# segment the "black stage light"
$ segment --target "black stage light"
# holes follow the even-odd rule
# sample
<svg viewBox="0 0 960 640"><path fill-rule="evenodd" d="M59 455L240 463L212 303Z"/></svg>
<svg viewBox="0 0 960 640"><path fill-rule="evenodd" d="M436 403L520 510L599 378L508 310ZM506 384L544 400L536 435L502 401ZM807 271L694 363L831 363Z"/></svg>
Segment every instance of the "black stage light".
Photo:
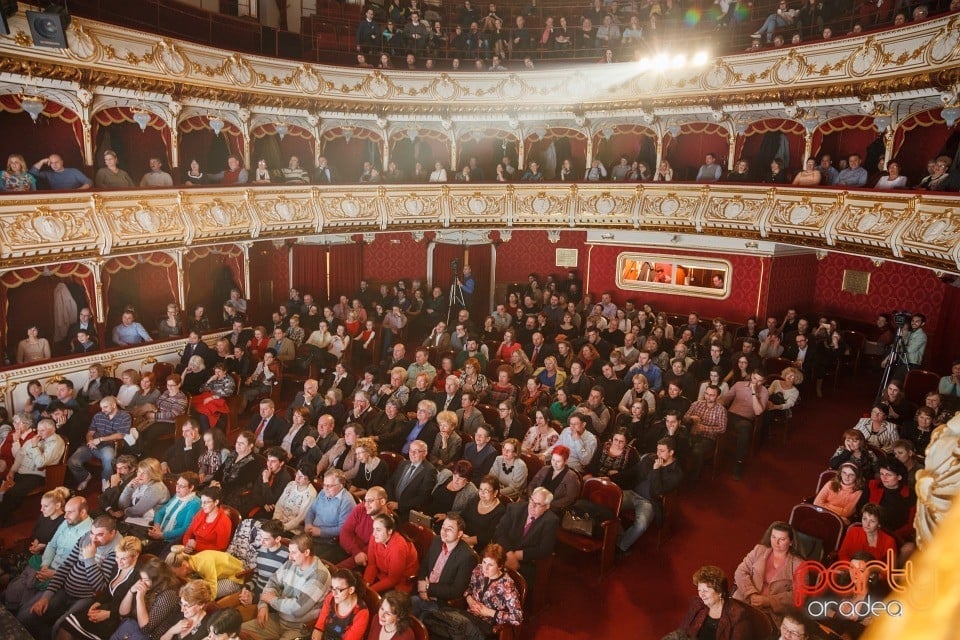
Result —
<svg viewBox="0 0 960 640"><path fill-rule="evenodd" d="M7 18L14 15L18 10L18 5L17 0L0 0L0 35L10 35L10 30Z"/></svg>
<svg viewBox="0 0 960 640"><path fill-rule="evenodd" d="M52 5L42 12L32 11L27 11L26 14L34 45L55 48L67 48L66 30L70 23L71 18L65 5Z"/></svg>

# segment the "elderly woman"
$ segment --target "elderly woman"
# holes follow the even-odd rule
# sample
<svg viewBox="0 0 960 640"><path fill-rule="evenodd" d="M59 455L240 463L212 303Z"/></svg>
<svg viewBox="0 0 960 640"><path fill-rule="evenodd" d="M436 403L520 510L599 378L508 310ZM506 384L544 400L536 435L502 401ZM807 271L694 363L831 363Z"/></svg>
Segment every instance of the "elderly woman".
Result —
<svg viewBox="0 0 960 640"><path fill-rule="evenodd" d="M520 442L514 438L509 438L503 441L500 455L495 458L490 470L490 475L496 477L501 488L501 492L507 499L518 499L524 492L528 478L528 469L526 464L520 457Z"/></svg>
<svg viewBox="0 0 960 640"><path fill-rule="evenodd" d="M497 380L488 387L484 397L484 401L492 405L506 401L515 402L517 398L518 388L511 381L511 377L512 369L507 365L501 365L497 370Z"/></svg>
<svg viewBox="0 0 960 640"><path fill-rule="evenodd" d="M293 480L287 484L274 506L273 519L281 522L285 531L297 534L301 531L307 512L317 496L317 491L313 484L313 480L316 476L316 470L312 465L304 464L297 471Z"/></svg>
<svg viewBox="0 0 960 640"><path fill-rule="evenodd" d="M218 426L222 416L227 415L230 410L226 400L236 394L237 386L233 377L229 375L225 363L219 362L214 365L214 373L203 385L200 393L191 398L191 404L199 419L203 431L213 428Z"/></svg>
<svg viewBox="0 0 960 640"><path fill-rule="evenodd" d="M206 640L210 634L209 626L213 616L207 613L209 606L214 601L214 594L207 583L202 580L190 580L179 590L181 618L162 635L159 640Z"/></svg>
<svg viewBox="0 0 960 640"><path fill-rule="evenodd" d="M528 413L540 407L549 404L550 396L549 392L539 385L534 377L529 377L520 392L519 401L519 405L524 413Z"/></svg>
<svg viewBox="0 0 960 640"><path fill-rule="evenodd" d="M484 548L480 564L472 571L468 588L465 593L466 611L459 609L443 609L437 614L427 614L423 620L429 631L433 620L445 618L442 628L446 628L446 621L452 619L473 626L476 631L475 637L489 637L493 634L494 626L507 625L518 627L522 623L523 613L518 588L506 569L506 552L500 544L489 544Z"/></svg>
<svg viewBox="0 0 960 640"><path fill-rule="evenodd" d="M39 327L36 325L30 325L27 329L27 337L18 343L16 355L16 362L22 364L49 359L51 355L50 345L48 339L39 337Z"/></svg>
<svg viewBox="0 0 960 640"><path fill-rule="evenodd" d="M756 637L750 621L750 613L743 603L735 599L730 598L727 578L722 570L715 566L703 566L693 574L693 583L697 588L697 596L694 597L677 633L680 637L689 638L711 637L717 640L746 640Z"/></svg>
<svg viewBox="0 0 960 640"><path fill-rule="evenodd" d="M311 425L312 417L309 407L302 406L294 409L291 415L291 423L289 429L282 439L279 445L290 457L290 464L296 466L305 453L304 442L307 437L311 437L315 440L318 434L315 428Z"/></svg>
<svg viewBox="0 0 960 640"><path fill-rule="evenodd" d="M260 460L254 456L254 448L255 436L251 431L242 431L237 438L234 449L214 476L210 486L221 487L223 492L223 500L226 504L236 508L242 513L249 513L250 509L256 505L250 502L256 500L254 489L255 484L260 480L264 466Z"/></svg>
<svg viewBox="0 0 960 640"><path fill-rule="evenodd" d="M127 524L126 528L133 533L146 535L146 528L153 518L156 509L169 500L170 493L163 481L163 475L159 461L154 458L147 458L138 464L136 476L125 486L118 500L119 510L110 513Z"/></svg>
<svg viewBox="0 0 960 640"><path fill-rule="evenodd" d="M399 452L403 444L406 435L410 429L410 423L402 412L402 405L398 399L392 398L385 403L383 412L374 417L370 424L370 436L377 444L380 450L385 451Z"/></svg>
<svg viewBox="0 0 960 640"><path fill-rule="evenodd" d="M419 565L416 549L412 542L399 533L396 521L391 514L381 513L373 517L373 526L367 554L368 563L363 575L364 580L371 590L381 594L395 589L407 594L412 591L414 584L413 576L417 573Z"/></svg>
<svg viewBox="0 0 960 640"><path fill-rule="evenodd" d="M390 382L381 386L377 391L373 401L379 408L383 409L389 400L394 399L398 402L398 407L401 411L405 407L409 399L409 388L405 385L408 378L407 370L402 367L394 367L390 372Z"/></svg>
<svg viewBox="0 0 960 640"><path fill-rule="evenodd" d="M460 514L463 518L465 523L463 540L474 549L483 549L492 540L497 526L506 511L506 501L500 498L500 484L495 475L486 475L480 481L477 496L469 502Z"/></svg>
<svg viewBox="0 0 960 640"><path fill-rule="evenodd" d="M142 550L141 540L133 536L124 536L117 545L115 552L117 571L105 588L96 595L92 604L82 613L78 611L68 615L64 620L55 640L71 640L75 638L108 638L121 623L120 606L129 591L140 578L135 566Z"/></svg>
<svg viewBox="0 0 960 640"><path fill-rule="evenodd" d="M175 495L154 511L153 522L146 535L153 541L148 544L151 549L167 544L178 543L183 537L196 515L201 510L201 502L195 491L199 481L198 474L189 470L178 475L175 481Z"/></svg>
<svg viewBox="0 0 960 640"><path fill-rule="evenodd" d="M853 428L863 434L866 443L882 449L887 454L892 452L893 443L900 438L897 427L894 423L887 420L889 410L887 405L880 403L872 407L869 418L862 418Z"/></svg>
<svg viewBox="0 0 960 640"><path fill-rule="evenodd" d="M550 491L554 497L550 508L556 513L560 513L575 502L579 496L581 488L581 482L578 474L567 465L570 454L570 449L563 445L558 445L553 448L550 458L550 463L542 468L533 478L527 488L530 493L536 488L542 487Z"/></svg>
<svg viewBox="0 0 960 640"><path fill-rule="evenodd" d="M13 466L16 455L27 442L37 437L37 432L34 427L34 421L31 415L26 413L16 413L11 421L12 427L6 424L6 410L1 407L2 413L0 421L0 479L5 479Z"/></svg>
<svg viewBox="0 0 960 640"><path fill-rule="evenodd" d="M522 454L538 455L541 459L545 458L546 452L553 448L559 438L559 434L555 427L560 425L550 422L547 411L543 409L538 409L534 414L534 424L527 432L522 443Z"/></svg>
<svg viewBox="0 0 960 640"><path fill-rule="evenodd" d="M161 640L169 629L175 624L176 618L175 612L178 605L178 591L182 583L168 565L158 558L153 558L140 568L138 581L129 589L119 605L118 611L120 615L129 618L123 621L110 638L120 640L127 638L149 638L153 640Z"/></svg>
<svg viewBox="0 0 960 640"><path fill-rule="evenodd" d="M793 582L796 571L803 561L796 549L796 536L793 528L787 523L778 521L771 524L758 544L745 557L738 567L735 573L736 590L732 597L748 603L773 617L779 625L779 620L791 605L793 597Z"/></svg>
<svg viewBox="0 0 960 640"><path fill-rule="evenodd" d="M485 375L481 373L481 366L478 358L468 358L464 364L464 370L460 377L460 385L461 391L469 391L473 393L478 397L483 395L489 386L489 383Z"/></svg>
<svg viewBox="0 0 960 640"><path fill-rule="evenodd" d="M437 522L442 522L446 513L463 511L470 500L478 495L477 488L471 481L474 469L472 464L466 460L459 460L446 469L440 470L435 487L424 509L427 514L432 515Z"/></svg>
<svg viewBox="0 0 960 640"><path fill-rule="evenodd" d="M358 463L357 471L354 477L350 491L358 500L362 500L368 489L375 486L385 487L390 474L388 466L378 456L378 450L377 443L371 438L367 437L358 439L356 445L356 455Z"/></svg>
<svg viewBox="0 0 960 640"><path fill-rule="evenodd" d="M210 373L206 366L204 359L198 355L194 355L189 358L187 365L181 373L182 379L181 387L184 392L194 396L201 393L203 386L210 377Z"/></svg>
<svg viewBox="0 0 960 640"><path fill-rule="evenodd" d="M814 500L814 504L829 510L842 518L845 524L849 524L851 516L855 513L857 506L863 493L864 483L858 466L850 461L840 465L837 476L824 485Z"/></svg>
<svg viewBox="0 0 960 640"><path fill-rule="evenodd" d="M463 440L456 430L459 421L456 413L452 411L440 411L436 417L439 431L432 444L428 457L431 463L439 467L445 467L459 458L463 447Z"/></svg>

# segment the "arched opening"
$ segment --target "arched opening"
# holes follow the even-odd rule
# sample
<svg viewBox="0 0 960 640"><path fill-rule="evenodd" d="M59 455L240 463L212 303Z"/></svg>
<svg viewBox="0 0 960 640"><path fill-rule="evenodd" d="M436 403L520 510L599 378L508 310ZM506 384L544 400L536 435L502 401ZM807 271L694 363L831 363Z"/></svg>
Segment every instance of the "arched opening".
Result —
<svg viewBox="0 0 960 640"><path fill-rule="evenodd" d="M449 166L451 157L450 138L442 132L429 129L395 131L390 138L390 159L397 163L398 168L408 175L413 175L417 162L421 165L428 175L435 169L435 165L438 161L447 169L448 177L452 181L453 173L456 169Z"/></svg>
<svg viewBox="0 0 960 640"><path fill-rule="evenodd" d="M595 134L594 141L595 156L605 165L609 167L616 165L621 157L626 157L629 165L635 161L645 163L650 170L650 179L656 167L656 133L648 127L641 125L617 125L603 130Z"/></svg>
<svg viewBox="0 0 960 640"><path fill-rule="evenodd" d="M693 122L682 125L677 137L670 134L665 137L663 154L674 170L674 180L686 180L693 181L696 177L698 168L704 163L704 158L707 153L712 153L716 156L718 164L725 166L728 155L729 141L727 130L716 123L702 122Z"/></svg>
<svg viewBox="0 0 960 640"><path fill-rule="evenodd" d="M524 141L526 165L535 160L540 164L545 179L559 178L560 171L564 160L570 160L574 170L574 174L578 179L582 177L584 169L582 165L586 156L587 138L581 131L566 127L552 127L544 131L531 133Z"/></svg>
<svg viewBox="0 0 960 640"><path fill-rule="evenodd" d="M371 130L353 127L337 127L326 131L321 137L319 156L325 156L334 171L335 178L341 182L357 182L363 170L363 162L369 162L379 169L382 165L382 140L379 134Z"/></svg>
<svg viewBox="0 0 960 640"><path fill-rule="evenodd" d="M178 127L180 134L180 154L181 172L186 173L192 160L197 160L203 173L208 176L225 170L227 157L232 154L238 156L243 163L243 138L239 129L231 122L224 120L222 130L218 136L210 127L208 116L195 115L182 121Z"/></svg>
<svg viewBox="0 0 960 640"><path fill-rule="evenodd" d="M738 140L735 161L744 158L750 162L751 175L755 178L769 172L771 161L778 158L785 162L784 170L793 175L802 168L805 160L803 156L805 131L802 124L793 120L778 118L768 118L750 124L742 137Z"/></svg>
<svg viewBox="0 0 960 640"><path fill-rule="evenodd" d="M833 165L840 169L840 159L846 161L851 154L859 154L862 160L862 165L867 171L870 177L867 184L871 187L879 173L878 163L884 158L883 136L876 131L873 116L845 116L829 120L819 126L813 135L812 145L813 155L819 157L824 154L829 154L833 159Z"/></svg>
<svg viewBox="0 0 960 640"><path fill-rule="evenodd" d="M897 126L891 156L901 164L901 173L907 176L909 184L917 184L926 174L926 164L928 160L941 155L955 156L960 138L956 126L952 129L948 128L940 115L941 109L937 108L911 115Z"/></svg>
<svg viewBox="0 0 960 640"><path fill-rule="evenodd" d="M518 139L516 135L507 131L495 129L477 129L461 134L458 138L458 163L457 168L461 168L469 163L470 158L476 158L478 168L482 169L482 174L479 178L471 174L471 179L475 181L494 181L496 173L496 165L507 155L515 161L517 157Z"/></svg>
<svg viewBox="0 0 960 640"><path fill-rule="evenodd" d="M35 123L23 109L21 96L13 94L0 95L0 155L4 160L4 169L6 165L6 158L11 154L23 154L25 150L23 143L26 138L30 140L31 157L24 157L28 167L43 157L56 153L63 158L64 166L83 170L85 164L83 152L83 128L79 116L72 110L50 99L45 100L42 110Z"/></svg>
<svg viewBox="0 0 960 640"><path fill-rule="evenodd" d="M185 310L189 316L196 305L204 305L212 326L217 326L222 315L222 305L230 296L230 290L235 287L243 291L243 254L241 249L234 245L212 247L203 247L192 249L184 256L185 270L185 280L184 284L186 299Z"/></svg>
<svg viewBox="0 0 960 640"><path fill-rule="evenodd" d="M164 170L172 173L170 154L170 129L161 117L148 112L149 120L143 129L135 122L133 109L126 107L111 107L97 112L93 115L93 138L95 142L95 170L104 167L103 152L111 149L117 154L119 167L129 173L135 184L139 185L141 178L149 169L149 159L153 157L161 157Z"/></svg>
<svg viewBox="0 0 960 640"><path fill-rule="evenodd" d="M274 182L283 182L281 170L289 165L291 156L296 156L299 161L299 166L307 170L312 174L315 167L314 160L315 141L311 132L297 125L287 125L287 130L282 138L277 131L277 124L270 123L257 126L251 133L253 151L252 158L253 170L260 159L265 159Z"/></svg>
<svg viewBox="0 0 960 640"><path fill-rule="evenodd" d="M178 304L177 265L171 256L159 251L135 256L123 256L110 259L104 264L102 277L104 286L106 304L105 339L108 344L112 344L110 335L113 327L118 323L125 308L134 309L136 319L151 335L156 332L158 322L165 316L166 306L171 303Z"/></svg>

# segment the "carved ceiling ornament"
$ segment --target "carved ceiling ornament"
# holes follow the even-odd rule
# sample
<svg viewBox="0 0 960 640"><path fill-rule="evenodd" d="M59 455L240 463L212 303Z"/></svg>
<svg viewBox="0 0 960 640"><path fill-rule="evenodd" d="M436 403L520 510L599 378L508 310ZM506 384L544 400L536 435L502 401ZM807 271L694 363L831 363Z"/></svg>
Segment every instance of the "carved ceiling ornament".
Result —
<svg viewBox="0 0 960 640"><path fill-rule="evenodd" d="M166 38L163 38L157 42L153 50L153 56L159 68L165 73L178 77L182 77L187 74L191 66L190 60L182 52L177 44Z"/></svg>
<svg viewBox="0 0 960 640"><path fill-rule="evenodd" d="M103 50L103 47L96 37L87 32L82 22L72 21L71 25L69 29L68 48L64 51L68 56L79 61L86 62L94 62L99 58Z"/></svg>

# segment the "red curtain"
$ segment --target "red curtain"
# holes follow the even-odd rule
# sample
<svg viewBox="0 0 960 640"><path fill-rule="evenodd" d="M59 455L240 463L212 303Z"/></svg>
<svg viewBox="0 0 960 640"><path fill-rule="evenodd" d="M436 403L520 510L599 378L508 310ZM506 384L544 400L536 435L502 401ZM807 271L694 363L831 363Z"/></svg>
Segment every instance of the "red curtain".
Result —
<svg viewBox="0 0 960 640"><path fill-rule="evenodd" d="M5 104L8 100L0 101L0 152L5 168L6 158L11 154L22 154L29 166L41 158L54 153L61 155L66 166L83 170L84 166L83 152L75 134L74 126L80 123L73 113L50 100L35 124L28 115L20 109L18 98L16 107ZM62 112L60 117L48 115L48 109L55 108ZM63 119L70 116L76 121L72 123ZM7 99L12 96L2 96Z"/></svg>
<svg viewBox="0 0 960 640"><path fill-rule="evenodd" d="M469 260L476 284L471 311L471 316L478 327L482 325L482 320L490 311L489 307L490 293L494 285L491 275L491 245L487 244L468 246Z"/></svg>
<svg viewBox="0 0 960 640"><path fill-rule="evenodd" d="M433 285L441 287L445 294L449 292L452 281L452 272L450 266L451 262L455 260L459 263L461 270L464 263L465 249L463 245L436 243L432 255L432 263Z"/></svg>
<svg viewBox="0 0 960 640"><path fill-rule="evenodd" d="M694 123L684 126L680 135L676 139L668 138L664 154L674 171L674 178L678 180L694 180L699 168L704 162L704 158L707 153L712 153L716 155L718 164L726 167L728 152L728 139L725 131L718 126L707 123Z"/></svg>
<svg viewBox="0 0 960 640"><path fill-rule="evenodd" d="M310 293L316 301L322 301L327 299L326 277L327 272L326 261L326 247L319 245L296 245L293 249L293 286L303 294ZM278 299L285 300L287 297L280 295Z"/></svg>
<svg viewBox="0 0 960 640"><path fill-rule="evenodd" d="M354 244L334 245L330 247L330 266L329 281L330 285L329 296L331 302L337 299L341 295L352 297L353 293L359 288L362 270L362 245L355 243Z"/></svg>
<svg viewBox="0 0 960 640"><path fill-rule="evenodd" d="M149 157L161 157L165 170L171 170L168 149L162 131L151 127L142 131L138 125L132 122L120 121L105 125L95 124L95 168L103 167L103 152L109 148L117 153L120 167L128 172L137 184L149 169Z"/></svg>
<svg viewBox="0 0 960 640"><path fill-rule="evenodd" d="M956 318L960 317L960 289L956 286L944 286L944 295L937 324L937 331L931 338L928 344L925 357L925 368L945 374L949 374L952 362L960 351L960 333L954 330Z"/></svg>
<svg viewBox="0 0 960 640"><path fill-rule="evenodd" d="M129 306L135 309L137 319L149 331L155 328L157 323L165 314L167 304L177 302L177 271L175 262L169 255L159 252L155 252L136 256L123 256L110 259L103 266L103 285L107 302L105 329L108 334L114 325L118 322L123 309Z"/></svg>

